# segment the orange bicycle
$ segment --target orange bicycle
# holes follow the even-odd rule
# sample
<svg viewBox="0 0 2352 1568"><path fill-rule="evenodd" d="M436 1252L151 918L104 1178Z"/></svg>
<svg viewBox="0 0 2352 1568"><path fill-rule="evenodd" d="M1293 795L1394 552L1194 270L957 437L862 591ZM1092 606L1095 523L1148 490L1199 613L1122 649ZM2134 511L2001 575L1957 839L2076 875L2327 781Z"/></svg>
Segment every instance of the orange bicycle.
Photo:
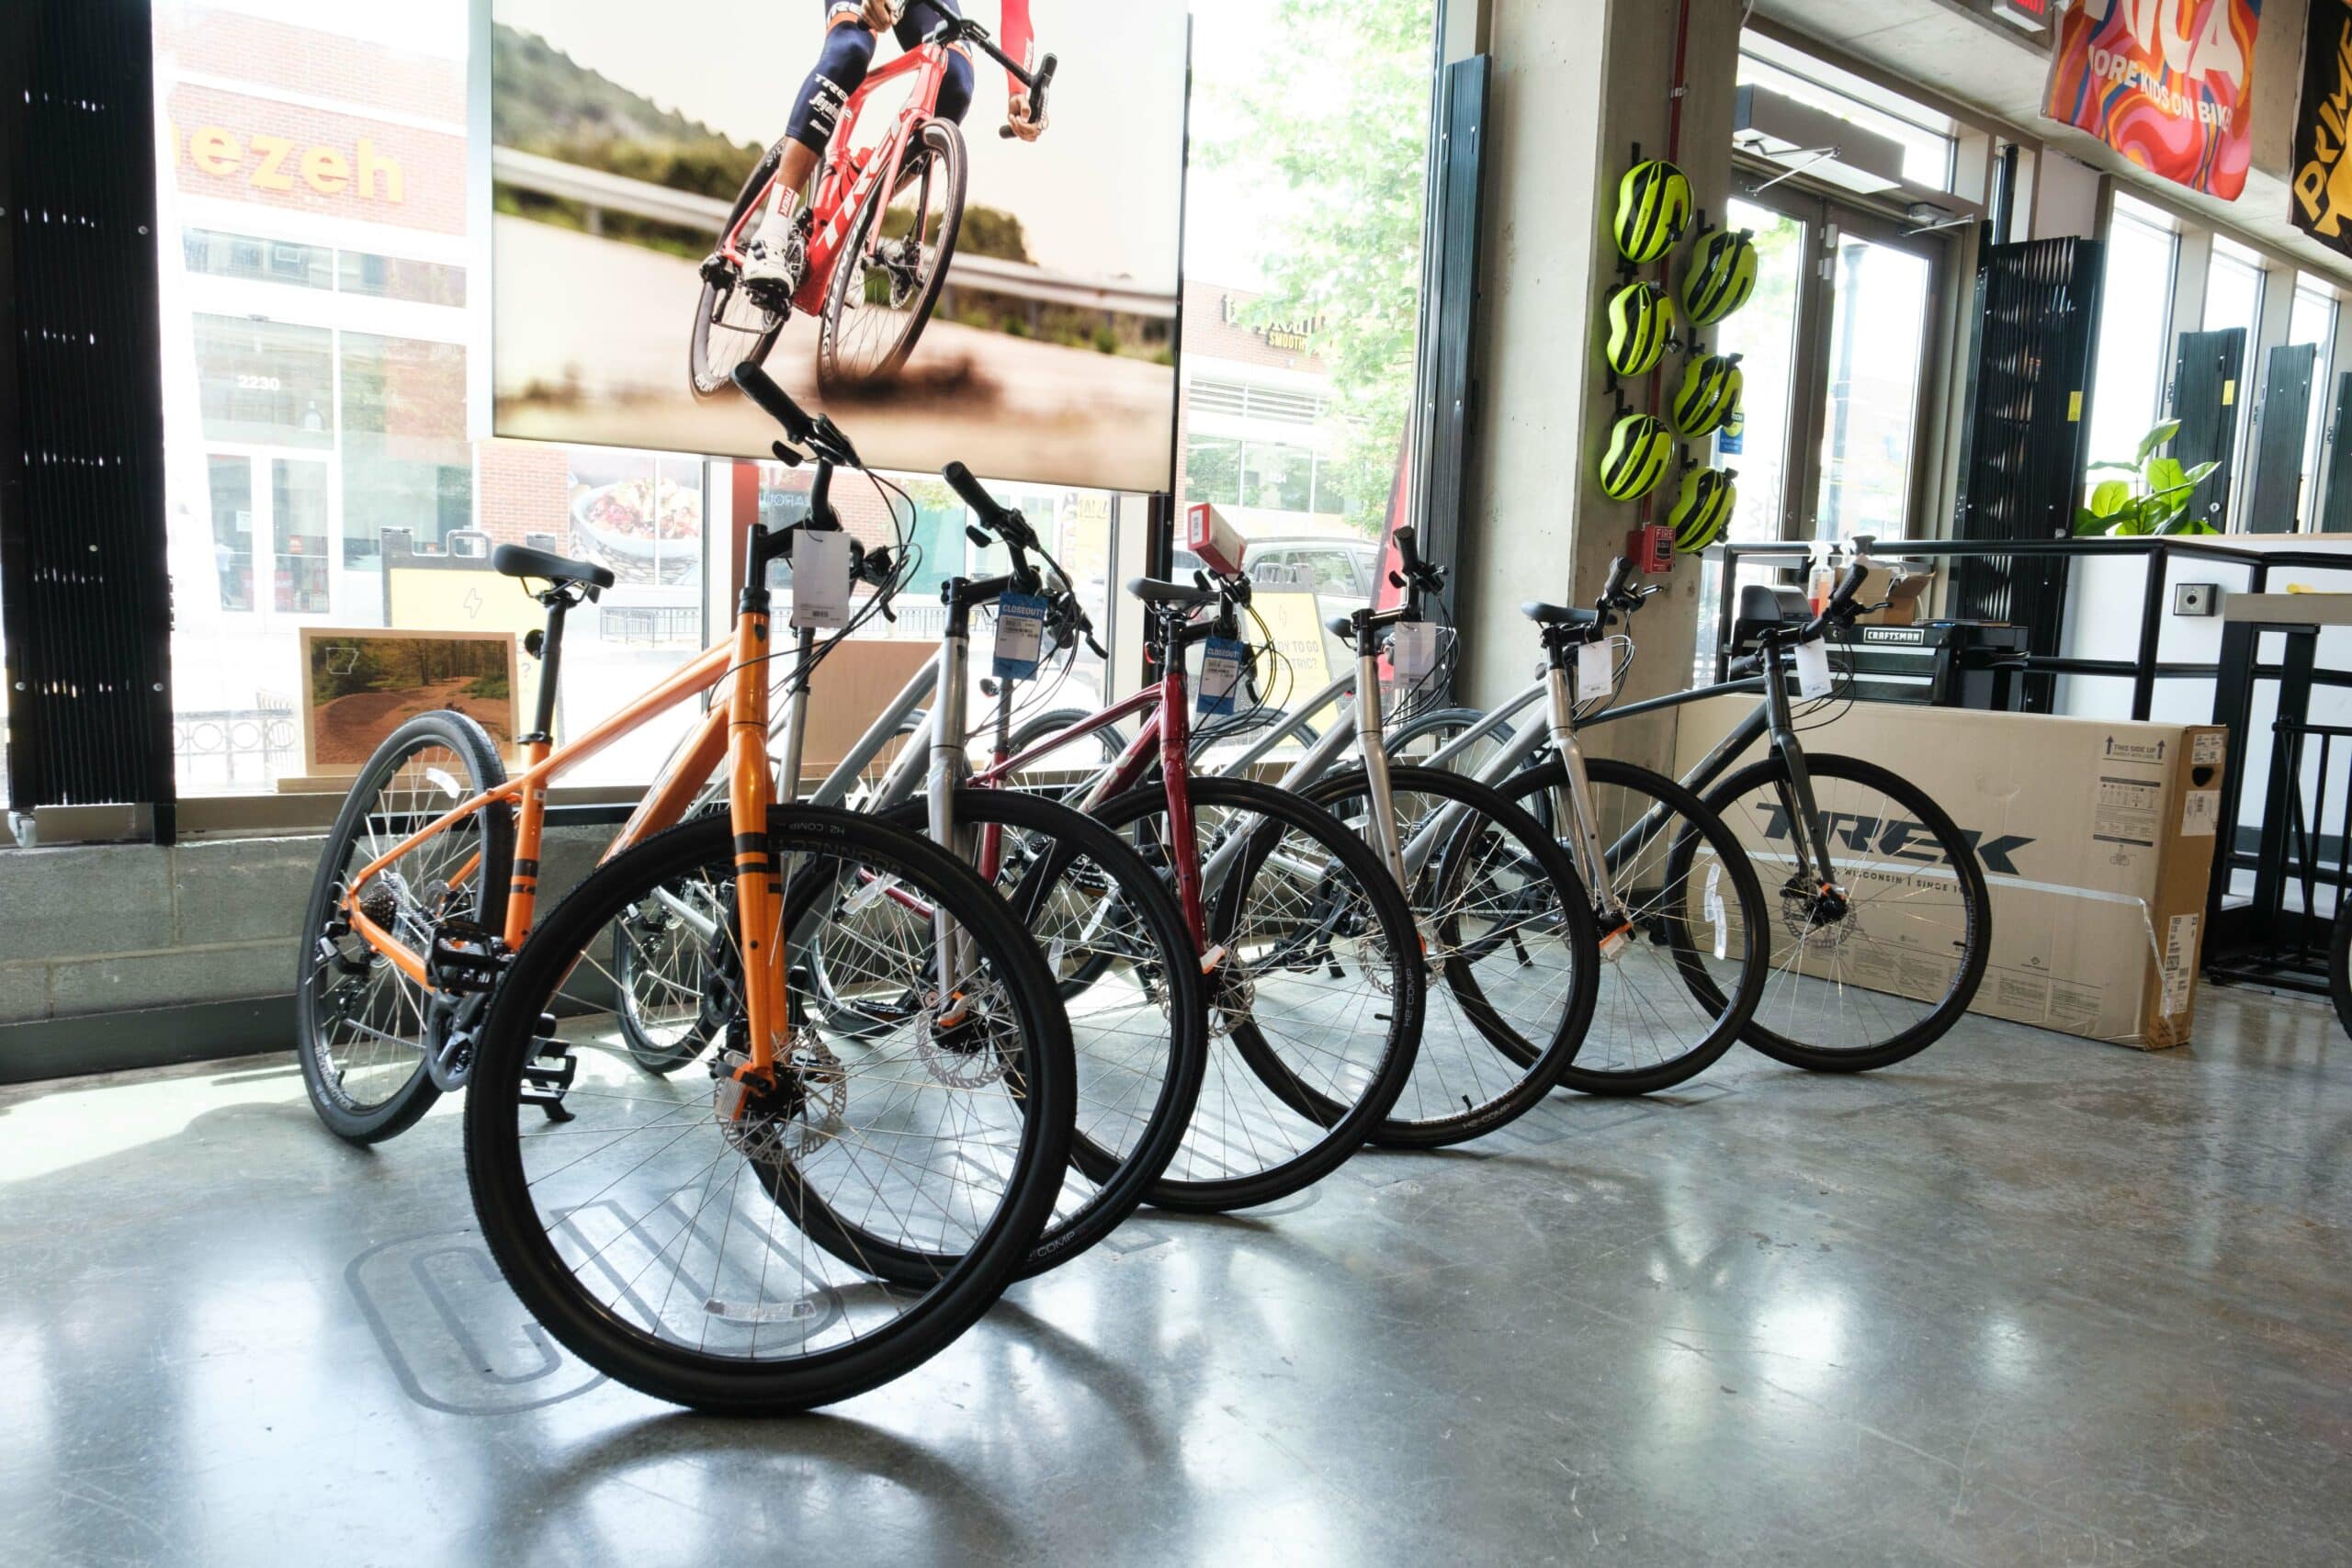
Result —
<svg viewBox="0 0 2352 1568"><path fill-rule="evenodd" d="M777 801L767 743L775 662L766 575L805 529L752 526L734 633L639 700L561 748L550 734L564 617L613 581L602 567L509 546L493 558L501 572L546 583L541 686L522 772L509 779L481 725L453 711L420 716L390 736L362 772L334 828L309 904L297 993L301 1066L318 1112L342 1136L370 1143L410 1126L440 1092L465 1086L468 1173L485 1240L521 1300L556 1337L606 1374L662 1398L709 1408L775 1412L833 1402L901 1374L960 1335L1023 1265L1051 1216L1070 1154L1078 1076L1065 1009L1044 959L988 883L944 849L873 818ZM591 877L533 931L548 780L674 705L723 687ZM650 908L680 913L662 960L641 967L675 993L665 1008L617 992L607 960ZM795 995L818 960L833 993L912 998L882 1027L831 1031ZM708 1075L647 1072L622 1021L696 1024ZM813 517L831 519L821 486L854 453L831 423L802 418L791 434L820 468ZM726 810L680 820L722 761Z"/></svg>

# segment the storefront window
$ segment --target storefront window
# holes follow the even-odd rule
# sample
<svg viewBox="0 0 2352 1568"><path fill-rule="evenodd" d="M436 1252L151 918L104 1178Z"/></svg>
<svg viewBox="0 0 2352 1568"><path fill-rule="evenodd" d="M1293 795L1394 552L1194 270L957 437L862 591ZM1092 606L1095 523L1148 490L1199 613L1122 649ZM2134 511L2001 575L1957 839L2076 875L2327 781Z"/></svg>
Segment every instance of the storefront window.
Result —
<svg viewBox="0 0 2352 1568"><path fill-rule="evenodd" d="M325 450L334 446L334 354L332 333L321 328L200 315L194 321L196 361L205 439Z"/></svg>
<svg viewBox="0 0 2352 1568"><path fill-rule="evenodd" d="M465 435L467 350L461 345L345 333L342 334L343 484L345 500L345 559L347 566L369 567L379 555L379 538L384 527L407 527L417 543L438 545L452 532L472 526L473 457Z"/></svg>
<svg viewBox="0 0 2352 1568"><path fill-rule="evenodd" d="M2141 438L2160 419L2172 352L2169 326L2178 246L2177 237L2164 214L2118 196L2109 231L2098 333L2088 460L2129 460Z"/></svg>

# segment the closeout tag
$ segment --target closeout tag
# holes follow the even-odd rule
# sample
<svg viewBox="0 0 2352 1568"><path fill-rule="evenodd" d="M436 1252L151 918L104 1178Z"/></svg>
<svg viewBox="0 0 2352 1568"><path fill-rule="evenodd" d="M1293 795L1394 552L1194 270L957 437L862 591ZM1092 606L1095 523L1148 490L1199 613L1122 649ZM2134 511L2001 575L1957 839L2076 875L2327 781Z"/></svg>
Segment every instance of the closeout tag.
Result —
<svg viewBox="0 0 2352 1568"><path fill-rule="evenodd" d="M1044 625L1049 604L1043 596L1010 593L998 599L993 672L1000 679L1024 680L1035 676L1041 663Z"/></svg>
<svg viewBox="0 0 2352 1568"><path fill-rule="evenodd" d="M1800 698L1814 699L1828 696L1832 690L1832 680L1826 638L1796 644L1794 658Z"/></svg>
<svg viewBox="0 0 2352 1568"><path fill-rule="evenodd" d="M1388 649L1392 669L1399 681L1418 681L1426 677L1434 667L1436 649L1436 624L1429 621L1400 622L1393 627Z"/></svg>
<svg viewBox="0 0 2352 1568"><path fill-rule="evenodd" d="M837 629L845 626L849 618L851 574L851 536L843 529L812 531L803 528L792 543L792 612L790 625L795 629Z"/></svg>
<svg viewBox="0 0 2352 1568"><path fill-rule="evenodd" d="M1579 702L1608 698L1613 694L1615 683L1614 649L1609 642L1581 644L1577 650L1577 695Z"/></svg>
<svg viewBox="0 0 2352 1568"><path fill-rule="evenodd" d="M1238 640L1211 637L1204 641L1196 708L1201 714L1215 716L1233 713L1246 649Z"/></svg>

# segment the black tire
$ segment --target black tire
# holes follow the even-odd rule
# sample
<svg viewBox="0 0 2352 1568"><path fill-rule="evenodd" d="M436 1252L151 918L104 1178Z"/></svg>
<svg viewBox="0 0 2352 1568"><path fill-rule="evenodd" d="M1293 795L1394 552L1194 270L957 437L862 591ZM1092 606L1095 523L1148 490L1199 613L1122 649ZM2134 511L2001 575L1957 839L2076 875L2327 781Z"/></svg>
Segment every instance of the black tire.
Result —
<svg viewBox="0 0 2352 1568"><path fill-rule="evenodd" d="M1003 829L1008 846L997 886L1045 955L1070 1018L1080 1104L1071 1145L1072 1174L1042 1237L1020 1272L1025 1278L1069 1261L1103 1238L1144 1201L1183 1141L1209 1058L1205 994L1192 942L1174 896L1138 854L1104 824L1050 800L1003 789L957 791L953 807L958 829ZM1102 997L1122 952L1130 954L1147 1008L1122 1008L1117 998ZM1057 894L1075 896L1099 930L1093 941L1072 935ZM883 820L921 832L927 820L928 802L915 802L887 814ZM1135 1034L1125 1025L1137 1022L1159 1033L1136 1065Z"/></svg>
<svg viewBox="0 0 2352 1568"><path fill-rule="evenodd" d="M1192 1127L1148 1202L1170 1210L1220 1212L1265 1204L1297 1192L1340 1166L1388 1113L1409 1077L1425 1010L1425 976L1409 908L1370 849L1327 813L1297 795L1245 781L1195 778L1190 784L1204 865L1215 853L1213 830L1222 823L1249 835L1236 868L1209 894L1206 919L1211 944L1245 949L1270 938L1252 902L1252 893L1280 894L1280 884L1262 882L1278 847L1295 839L1325 858L1316 882L1303 890L1306 934L1271 942L1256 973L1232 955L1209 977L1212 1051ZM1355 962L1357 983L1324 997L1362 995L1350 1016L1331 1022L1356 1031L1347 1066L1353 1094L1310 1093L1295 1031L1317 1000L1291 978L1349 967L1341 947ZM1157 874L1168 877L1165 792L1136 790L1092 813L1143 850Z"/></svg>
<svg viewBox="0 0 2352 1568"><path fill-rule="evenodd" d="M1498 1131L1543 1100L1574 1058L1589 1027L1599 989L1600 962L1590 899L1567 853L1532 817L1485 785L1445 771L1397 766L1388 771L1404 844L1436 813L1459 806L1466 814L1414 880L1408 897L1419 927L1441 944L1440 983L1432 985L1412 1073L1396 1108L1374 1131L1372 1142L1392 1147L1443 1147ZM1357 769L1323 778L1303 793L1362 834L1371 829L1363 772ZM1508 994L1519 976L1540 965L1555 995Z"/></svg>
<svg viewBox="0 0 2352 1568"><path fill-rule="evenodd" d="M763 365L772 352L786 320L784 313L763 310L741 295L740 277L731 274L722 282L705 279L700 291L689 343L689 387L696 400L708 400L732 394L731 370L739 364ZM754 203L763 197L782 157L782 143L771 148L745 179L722 233L731 233ZM728 333L727 345L735 352L715 355L710 334L715 321L723 315L729 318L720 330Z"/></svg>
<svg viewBox="0 0 2352 1568"><path fill-rule="evenodd" d="M569 988L584 954L602 949L604 926L654 890L694 878L726 886L734 874L731 823L718 818L687 822L610 860L557 908L526 947L503 985L486 1029L464 1118L468 1174L485 1243L525 1306L560 1341L602 1372L655 1397L718 1413L786 1414L835 1402L899 1378L956 1339L996 1298L1035 1245L1061 1186L1074 1106L1074 1071L1060 1009L1041 959L1003 918L997 896L950 855L910 835L852 814L804 807L777 807L769 841L808 899L847 880L853 864L946 913L977 945L979 976L1001 990L1023 1035L1001 1091L985 1096L1009 1139L984 1167L967 1156L945 1160L958 1178L985 1173L999 1191L988 1212L972 1211L968 1247L919 1292L841 1263L837 1237L804 1233L797 1258L778 1246L771 1226L799 1220L758 1179L744 1191L743 1171L791 1164L804 1214L820 1224L836 1210L807 1189L814 1166L871 1147L879 1121L849 1125L851 1067L822 1044L795 1040L796 1064L810 1050L831 1062L830 1074L791 1071L797 1104L720 1124L707 1100L677 1092L649 1114L660 1148L617 1177L593 1164L565 1183L566 1174L613 1147L596 1120L658 1093L640 1077L626 1095L606 1095L604 1077L569 1081L560 1092L578 1120L547 1125L523 1099L527 1072L605 1073L609 1052L571 1048L596 1027L596 999ZM711 1144L718 1154L696 1173L704 1190L648 1172L662 1243L646 1264L619 1245L637 1235L623 1183L695 1134L703 1142L680 1158L693 1171ZM761 1356L761 1334L801 1324L799 1354ZM675 1246L680 1255L666 1292L642 1277ZM778 1307L768 1296L772 1270L807 1287ZM720 1168L728 1167L725 1220L707 1216ZM718 1233L708 1280L686 1256ZM561 1015L572 1037L539 1040L539 1016ZM740 1226L752 1260L728 1272L729 1245ZM550 1232L567 1231L582 1261L569 1265ZM941 1169L882 1159L917 1181ZM594 1242L614 1215L629 1224L610 1241ZM551 1168L533 1177L525 1165L546 1148ZM616 1301L598 1300L589 1281L615 1283ZM822 1118L802 1121L819 1096L831 1097ZM888 1112L891 1078L878 1089Z"/></svg>
<svg viewBox="0 0 2352 1568"><path fill-rule="evenodd" d="M312 1106L330 1132L357 1145L387 1140L412 1126L439 1097L424 1057L443 1026L432 996L355 936L331 927L347 877L445 812L505 782L496 747L480 724L461 713L435 710L410 719L387 738L362 769L330 830L303 913L297 976L298 1054ZM376 881L406 928L398 932L415 945L433 919L458 915L498 931L504 921L514 860L513 818L506 807L493 805L410 852ZM479 852L480 866L467 878L472 896L432 888ZM362 1040L368 1042L366 1088L351 1082ZM402 1059L403 1041L414 1055Z"/></svg>
<svg viewBox="0 0 2352 1568"><path fill-rule="evenodd" d="M949 271L958 240L966 198L967 157L960 131L950 121L927 120L896 179L877 179L837 254L827 292L817 351L820 385L853 388L890 379L903 368L931 319ZM884 222L897 195L910 182L917 186L917 226L936 235L929 243L936 259L903 300L892 286L889 308L895 320L883 329L888 333L870 358L848 355L849 340L861 336L851 318L853 288L858 291L854 308L862 311L868 302L867 267L858 262L876 226ZM937 182L942 198L935 232L931 230L931 186Z"/></svg>
<svg viewBox="0 0 2352 1568"><path fill-rule="evenodd" d="M2340 1021L2347 1032L2352 1032L2352 898L2346 898L2342 903L2334 919L2329 944L2329 973L2330 993Z"/></svg>
<svg viewBox="0 0 2352 1568"><path fill-rule="evenodd" d="M1991 931L1988 888L1973 844L1941 807L1903 776L1858 758L1806 753L1817 807L1839 825L1830 850L1840 879L1883 884L1883 890L1852 901L1847 914L1823 926L1818 896L1786 876L1790 813L1781 797L1790 775L1777 755L1748 765L1721 782L1706 797L1748 851L1779 905L1770 910L1772 974L1742 1039L1775 1060L1813 1071L1854 1072L1881 1068L1914 1055L1939 1039L1966 1010L1984 977ZM1944 874L1926 875L1911 833L1923 829L1950 875L1947 893ZM1875 908L1893 898L1906 922L1894 939ZM1908 995L1866 982L1898 973L1912 990L1933 995ZM1897 821L1867 801L1874 793L1903 814ZM1862 830L1865 817L1877 830L1872 840ZM1896 884L1912 888L1897 899Z"/></svg>
<svg viewBox="0 0 2352 1568"><path fill-rule="evenodd" d="M1600 996L1583 1048L1560 1076L1559 1087L1600 1097L1656 1093L1686 1081L1714 1063L1737 1041L1768 978L1765 902L1756 874L1736 834L1690 790L1659 773L1612 759L1588 758L1586 770L1603 819L1599 835L1615 888L1633 908L1633 930L1606 947ZM1565 841L1564 807L1553 804L1566 788L1565 764L1555 758L1506 780L1501 790ZM1663 814L1634 840L1630 833L1662 807ZM1599 923L1614 931L1620 922L1605 918Z"/></svg>

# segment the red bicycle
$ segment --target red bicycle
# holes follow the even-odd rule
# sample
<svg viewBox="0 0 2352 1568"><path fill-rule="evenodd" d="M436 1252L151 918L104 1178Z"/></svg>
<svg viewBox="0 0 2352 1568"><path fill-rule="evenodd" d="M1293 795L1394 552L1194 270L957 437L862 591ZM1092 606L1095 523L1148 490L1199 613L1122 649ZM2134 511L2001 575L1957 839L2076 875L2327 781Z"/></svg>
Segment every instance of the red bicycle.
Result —
<svg viewBox="0 0 2352 1568"><path fill-rule="evenodd" d="M1032 73L998 48L985 26L933 6L939 21L918 47L870 73L844 106L825 152L807 211L808 265L790 309L821 319L817 367L823 383L850 385L888 378L904 367L933 312L956 250L967 196L967 159L961 130L935 112L952 46L972 44L992 58L1028 91L1033 118L1041 122L1057 61L1049 53ZM771 206L786 145L780 139L754 168L739 194L718 247L702 265L703 283L691 335L690 378L695 396L710 400L730 391L737 366L763 364L790 312L767 309L752 299L741 279L748 247ZM870 147L855 146L857 126L876 90L911 77L914 83L887 137ZM912 189L911 208L899 199Z"/></svg>

